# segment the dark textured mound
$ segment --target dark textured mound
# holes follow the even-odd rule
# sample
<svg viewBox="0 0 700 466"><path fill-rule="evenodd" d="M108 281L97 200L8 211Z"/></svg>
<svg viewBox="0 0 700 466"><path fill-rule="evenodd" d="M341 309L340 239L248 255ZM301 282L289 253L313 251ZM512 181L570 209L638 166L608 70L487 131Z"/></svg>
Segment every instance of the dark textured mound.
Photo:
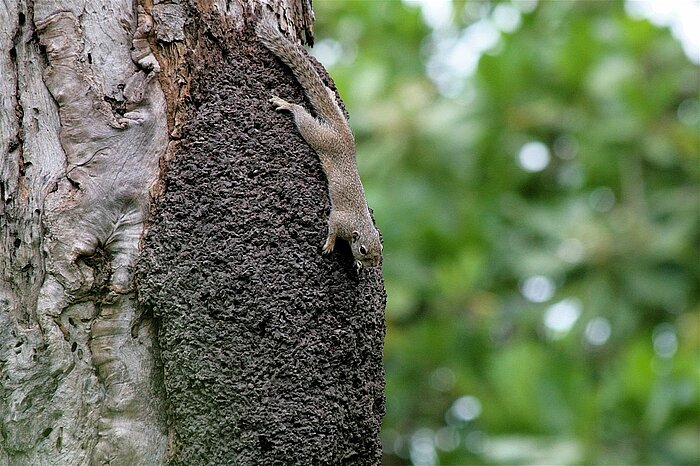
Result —
<svg viewBox="0 0 700 466"><path fill-rule="evenodd" d="M302 102L301 90L289 72L257 43L241 38L214 72L196 77L191 92L192 110L176 157L168 166L165 191L152 220L137 274L140 303L160 321L159 337L173 439L171 464L309 465L376 464L380 462L379 428L384 409L382 354L385 295L379 270L354 271L350 249L342 240L330 257L321 256L329 207L326 184L318 159L297 132L288 114L276 113L267 101L272 93L294 102Z"/></svg>

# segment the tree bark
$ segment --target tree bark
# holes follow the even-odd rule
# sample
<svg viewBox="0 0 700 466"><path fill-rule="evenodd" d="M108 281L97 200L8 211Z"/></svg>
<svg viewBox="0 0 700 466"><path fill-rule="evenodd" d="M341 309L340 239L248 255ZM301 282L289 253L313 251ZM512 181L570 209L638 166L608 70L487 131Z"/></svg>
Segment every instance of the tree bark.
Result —
<svg viewBox="0 0 700 466"><path fill-rule="evenodd" d="M312 40L311 11L305 0L158 3L105 0L89 3L22 0L0 6L0 268L0 465L51 464L377 464L380 460L378 433L384 406L382 358L384 292L380 269L355 272L349 248L341 248L328 258L320 256L329 208L326 183L315 154L301 139L288 116L277 114L267 102L271 93L303 103L303 96L291 73L255 41L252 27L261 7L273 10L290 36Z"/></svg>

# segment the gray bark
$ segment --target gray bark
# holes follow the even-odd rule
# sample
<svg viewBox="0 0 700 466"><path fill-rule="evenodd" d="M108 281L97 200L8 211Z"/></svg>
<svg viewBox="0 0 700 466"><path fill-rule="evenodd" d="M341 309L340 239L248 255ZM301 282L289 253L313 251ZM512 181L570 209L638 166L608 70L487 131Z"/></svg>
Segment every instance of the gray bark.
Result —
<svg viewBox="0 0 700 466"><path fill-rule="evenodd" d="M153 328L150 321L138 319L130 270L137 255L151 188L159 173L158 162L168 142L164 96L153 77L158 68L152 54L139 43L150 19L133 11L131 2L91 2L89 7L75 2L6 2L0 11L0 71L2 90L0 113L1 195L0 216L0 375L0 464L156 464L163 458L167 437L164 412L154 376Z"/></svg>
<svg viewBox="0 0 700 466"><path fill-rule="evenodd" d="M367 464L379 462L378 430L383 410L383 375L381 367L384 295L380 270L354 272L349 251L342 249L329 259L320 256L328 205L325 182L315 156L286 119L265 104L273 86L278 94L304 99L292 76L253 41L250 27L258 7L272 8L289 34L312 37L311 12L305 0L156 3L106 0L90 1L6 0L0 7L0 407L0 465L161 464Z"/></svg>

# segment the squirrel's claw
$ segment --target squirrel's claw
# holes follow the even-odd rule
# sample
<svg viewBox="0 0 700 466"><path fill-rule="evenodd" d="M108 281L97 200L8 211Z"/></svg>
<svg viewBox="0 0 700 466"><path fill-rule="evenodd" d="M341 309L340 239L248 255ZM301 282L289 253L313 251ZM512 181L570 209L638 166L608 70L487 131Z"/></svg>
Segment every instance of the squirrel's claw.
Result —
<svg viewBox="0 0 700 466"><path fill-rule="evenodd" d="M329 235L326 240L323 246L322 250L322 254L326 255L329 254L333 251L335 243L335 238L336 237Z"/></svg>
<svg viewBox="0 0 700 466"><path fill-rule="evenodd" d="M291 104L283 99L277 96L272 96L269 100L276 108L277 111L287 110L291 110Z"/></svg>

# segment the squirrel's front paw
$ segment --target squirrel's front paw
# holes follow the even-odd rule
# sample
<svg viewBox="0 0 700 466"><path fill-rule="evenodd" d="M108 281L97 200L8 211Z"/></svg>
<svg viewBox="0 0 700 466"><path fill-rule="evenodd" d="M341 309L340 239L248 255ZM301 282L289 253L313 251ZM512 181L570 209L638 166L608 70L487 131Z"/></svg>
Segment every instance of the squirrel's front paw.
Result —
<svg viewBox="0 0 700 466"><path fill-rule="evenodd" d="M277 96L273 96L270 100L271 103L275 106L277 111L284 110L290 111L291 109L291 104Z"/></svg>
<svg viewBox="0 0 700 466"><path fill-rule="evenodd" d="M333 251L335 243L335 237L330 235L329 235L326 240L323 246L322 253L322 254L326 255L331 253Z"/></svg>

